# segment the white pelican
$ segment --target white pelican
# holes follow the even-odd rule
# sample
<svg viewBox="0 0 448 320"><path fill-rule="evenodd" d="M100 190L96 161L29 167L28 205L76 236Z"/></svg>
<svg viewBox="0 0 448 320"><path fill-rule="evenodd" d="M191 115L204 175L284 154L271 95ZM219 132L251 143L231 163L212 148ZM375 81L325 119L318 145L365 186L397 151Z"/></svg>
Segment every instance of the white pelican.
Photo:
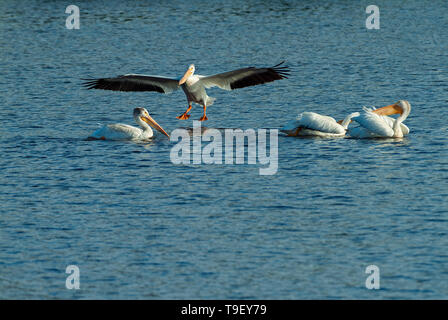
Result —
<svg viewBox="0 0 448 320"><path fill-rule="evenodd" d="M161 126L149 115L148 111L144 108L135 108L133 112L134 117L135 121L139 124L141 128L134 127L126 124L113 124L104 126L93 133L88 139L91 140L145 140L153 137L153 132L151 128L152 127L157 130L169 137L169 136Z"/></svg>
<svg viewBox="0 0 448 320"><path fill-rule="evenodd" d="M288 123L287 125L280 129L280 131L285 133L289 136L308 136L331 137L338 137L345 136L347 128L350 122L352 117L358 116L360 112L356 112L349 115L343 120L338 122L332 117L322 115L312 112L303 112L294 120Z"/></svg>
<svg viewBox="0 0 448 320"><path fill-rule="evenodd" d="M364 108L364 112L358 116L351 118L361 126L348 129L348 132L351 137L358 138L400 138L408 134L410 130L407 126L402 123L408 116L411 110L411 106L409 102L405 100L401 100L394 104L378 109L372 109ZM396 114L401 114L397 119L391 118L386 115Z"/></svg>
<svg viewBox="0 0 448 320"><path fill-rule="evenodd" d="M181 87L186 95L188 102L188 109L181 115L176 118L182 120L186 120L191 116L187 113L191 110L193 101L194 102L203 106L203 115L198 121L207 120L206 111L207 106L212 105L215 99L208 96L205 89L216 86L222 89L231 90L266 83L285 78L289 75L289 70L287 66L281 66L282 62L270 68L261 68L249 67L209 76L194 75L195 69L194 63L190 66L181 79L175 79L158 76L131 74L123 75L112 78L86 79L85 86L89 89L100 89L118 91L156 91L162 93L169 93L176 90Z"/></svg>

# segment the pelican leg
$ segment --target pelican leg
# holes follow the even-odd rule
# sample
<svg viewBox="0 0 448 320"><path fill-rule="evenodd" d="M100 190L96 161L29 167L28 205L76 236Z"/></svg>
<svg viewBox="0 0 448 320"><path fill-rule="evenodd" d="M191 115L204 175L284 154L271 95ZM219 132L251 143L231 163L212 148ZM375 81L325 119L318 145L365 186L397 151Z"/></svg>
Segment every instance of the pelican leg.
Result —
<svg viewBox="0 0 448 320"><path fill-rule="evenodd" d="M206 105L203 105L204 114L203 115L199 120L199 121L203 121L208 120L208 119L206 115Z"/></svg>
<svg viewBox="0 0 448 320"><path fill-rule="evenodd" d="M190 103L189 106L185 112L181 115L175 118L182 120L186 120L192 115L190 115L187 113L191 110L192 106Z"/></svg>

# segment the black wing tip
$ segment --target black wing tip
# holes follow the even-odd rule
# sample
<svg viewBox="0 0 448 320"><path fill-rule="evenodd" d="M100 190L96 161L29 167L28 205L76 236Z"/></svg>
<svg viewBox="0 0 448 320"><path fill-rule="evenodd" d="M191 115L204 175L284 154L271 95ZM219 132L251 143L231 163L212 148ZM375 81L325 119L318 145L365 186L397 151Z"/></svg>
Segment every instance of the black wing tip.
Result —
<svg viewBox="0 0 448 320"><path fill-rule="evenodd" d="M239 88L242 88L271 82L283 79L287 79L290 74L290 70L288 66L282 64L286 61L283 61L278 64L272 67L258 69L254 67L248 68L257 71L262 71L260 72L256 72L252 75L233 82L229 85L232 90Z"/></svg>
<svg viewBox="0 0 448 320"><path fill-rule="evenodd" d="M98 78L80 79L84 81L82 84L82 86L88 90L92 89L96 89L116 91L132 91L136 92L143 91L155 91L161 93L166 93L162 87L155 85L149 85L143 86L139 84L135 84L123 82L116 82L115 80L127 77L125 75L121 75L114 78Z"/></svg>
<svg viewBox="0 0 448 320"><path fill-rule="evenodd" d="M280 76L281 79L287 79L290 74L290 70L289 66L285 65L282 65L286 62L284 60L282 61L276 65L270 68L269 69L276 73Z"/></svg>
<svg viewBox="0 0 448 320"><path fill-rule="evenodd" d="M271 68L276 68L285 63L285 60L282 61L276 65ZM288 66L284 66L282 67L286 67Z"/></svg>
<svg viewBox="0 0 448 320"><path fill-rule="evenodd" d="M100 80L101 82L101 79L87 78L82 78L81 80L83 81L82 86L87 89L89 90L92 89L96 89L99 83Z"/></svg>

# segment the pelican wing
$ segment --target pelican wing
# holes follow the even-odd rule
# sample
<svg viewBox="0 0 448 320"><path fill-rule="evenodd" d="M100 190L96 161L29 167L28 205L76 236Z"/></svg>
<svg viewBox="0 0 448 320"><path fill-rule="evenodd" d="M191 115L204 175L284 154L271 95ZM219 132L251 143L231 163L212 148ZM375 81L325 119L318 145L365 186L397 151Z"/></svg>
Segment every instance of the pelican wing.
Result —
<svg viewBox="0 0 448 320"><path fill-rule="evenodd" d="M309 129L322 132L336 134L341 134L345 133L345 129L332 118L333 117L325 116L312 112L304 112L298 116L297 121L298 126Z"/></svg>
<svg viewBox="0 0 448 320"><path fill-rule="evenodd" d="M374 135L380 137L391 137L395 134L392 128L384 117L376 114L370 111L367 111L356 117L351 119L355 121L361 125L361 126L369 131Z"/></svg>
<svg viewBox="0 0 448 320"><path fill-rule="evenodd" d="M88 89L98 89L118 91L156 91L162 93L169 93L179 88L178 80L164 77L156 76L133 74L126 74L128 75L123 75L113 78L85 79L84 86Z"/></svg>
<svg viewBox="0 0 448 320"><path fill-rule="evenodd" d="M111 124L100 128L93 133L90 138L98 139L117 140L125 140L134 138L139 136L142 132L142 130L138 128L125 124Z"/></svg>
<svg viewBox="0 0 448 320"><path fill-rule="evenodd" d="M281 66L284 62L279 63L281 64L268 68L261 68L249 67L210 76L200 76L200 82L207 88L216 86L222 89L229 90L262 84L286 78L289 74L289 70L287 66Z"/></svg>
<svg viewBox="0 0 448 320"><path fill-rule="evenodd" d="M392 129L395 121L395 119L389 116L381 116L381 118L387 123L388 127L389 125ZM402 123L400 123L400 126L402 131L404 135L408 135L410 131L409 127ZM363 109L366 112L375 112L373 111L377 109L375 107L369 108L364 106Z"/></svg>

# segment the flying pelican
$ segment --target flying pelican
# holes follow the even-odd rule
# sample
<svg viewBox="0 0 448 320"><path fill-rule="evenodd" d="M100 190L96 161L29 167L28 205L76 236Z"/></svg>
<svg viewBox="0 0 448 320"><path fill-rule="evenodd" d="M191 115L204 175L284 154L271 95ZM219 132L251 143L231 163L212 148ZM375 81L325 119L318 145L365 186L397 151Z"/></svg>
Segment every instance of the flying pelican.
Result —
<svg viewBox="0 0 448 320"><path fill-rule="evenodd" d="M358 138L400 138L408 134L410 130L407 126L402 123L408 116L411 110L411 106L409 102L405 100L401 100L394 104L378 109L372 109L364 108L364 112L358 116L351 118L361 126L348 129L348 132L351 137ZM396 119L386 116L393 114L397 114L397 113L401 115Z"/></svg>
<svg viewBox="0 0 448 320"><path fill-rule="evenodd" d="M338 122L332 117L322 115L312 112L303 112L294 120L290 121L287 125L280 129L280 131L285 133L289 136L308 136L331 137L338 137L345 136L347 128L350 122L352 117L358 116L359 112L349 114L345 119Z"/></svg>
<svg viewBox="0 0 448 320"><path fill-rule="evenodd" d="M158 76L131 74L123 75L112 78L89 79L85 79L84 86L90 89L100 89L118 91L156 91L162 93L169 93L176 90L181 87L186 95L188 103L188 108L183 114L177 117L179 120L186 120L191 116L187 113L191 110L193 101L194 102L203 106L203 115L198 121L208 120L206 113L206 107L212 105L215 99L208 96L205 89L216 86L225 90L229 90L262 84L285 78L289 75L289 70L287 66L280 66L284 63L282 62L270 68L261 68L249 67L209 76L195 75L195 67L192 63L181 79L175 79Z"/></svg>
<svg viewBox="0 0 448 320"><path fill-rule="evenodd" d="M161 126L149 115L148 111L144 108L134 108L133 114L135 121L139 124L141 128L134 127L126 124L112 124L104 126L95 131L88 139L91 140L145 140L153 137L153 132L151 128L152 127L157 130L169 137L169 136Z"/></svg>

